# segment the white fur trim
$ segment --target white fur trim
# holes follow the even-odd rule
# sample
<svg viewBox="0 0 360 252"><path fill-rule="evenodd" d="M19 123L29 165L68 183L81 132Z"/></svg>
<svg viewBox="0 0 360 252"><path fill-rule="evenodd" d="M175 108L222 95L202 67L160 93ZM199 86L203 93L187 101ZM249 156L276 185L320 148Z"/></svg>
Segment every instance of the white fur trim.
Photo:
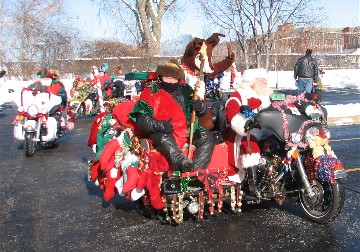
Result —
<svg viewBox="0 0 360 252"><path fill-rule="evenodd" d="M242 167L244 168L248 168L259 164L260 162L261 157L260 153L251 153L253 154L249 154L241 155L241 159Z"/></svg>
<svg viewBox="0 0 360 252"><path fill-rule="evenodd" d="M135 201L142 197L145 193L145 191L143 188L142 190L138 188L136 188L132 190L131 193L131 200Z"/></svg>
<svg viewBox="0 0 360 252"><path fill-rule="evenodd" d="M255 80L256 79L262 78L267 79L268 75L266 70L262 68L258 68L254 69L249 69L245 70L242 76L242 81L245 82L250 82Z"/></svg>
<svg viewBox="0 0 360 252"><path fill-rule="evenodd" d="M231 126L232 130L233 130L238 134L242 136L245 136L246 134L244 127L247 120L250 120L243 115L244 114L238 113L232 118L231 122Z"/></svg>
<svg viewBox="0 0 360 252"><path fill-rule="evenodd" d="M114 168L113 167L110 171L110 177L112 178L116 178L118 173L118 169Z"/></svg>
<svg viewBox="0 0 360 252"><path fill-rule="evenodd" d="M246 173L247 172L243 169L239 169L239 170L235 175L229 176L228 175L228 180L236 183L240 183L244 180Z"/></svg>

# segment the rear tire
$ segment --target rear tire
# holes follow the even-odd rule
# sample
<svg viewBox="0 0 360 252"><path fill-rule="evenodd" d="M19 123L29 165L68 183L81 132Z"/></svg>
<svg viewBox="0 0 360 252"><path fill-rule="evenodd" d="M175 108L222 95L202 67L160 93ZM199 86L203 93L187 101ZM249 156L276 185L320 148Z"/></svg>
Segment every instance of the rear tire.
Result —
<svg viewBox="0 0 360 252"><path fill-rule="evenodd" d="M35 132L25 132L25 155L28 157L32 156L34 154L35 150L35 142L34 138L35 136Z"/></svg>
<svg viewBox="0 0 360 252"><path fill-rule="evenodd" d="M333 221L340 213L344 205L345 195L344 189L343 185L341 181L337 181L332 184L328 182L321 183L315 180L311 180L310 183L315 193L315 196L310 198L305 193L301 191L299 196L301 208L305 215L310 219L315 222L320 224L324 224Z"/></svg>

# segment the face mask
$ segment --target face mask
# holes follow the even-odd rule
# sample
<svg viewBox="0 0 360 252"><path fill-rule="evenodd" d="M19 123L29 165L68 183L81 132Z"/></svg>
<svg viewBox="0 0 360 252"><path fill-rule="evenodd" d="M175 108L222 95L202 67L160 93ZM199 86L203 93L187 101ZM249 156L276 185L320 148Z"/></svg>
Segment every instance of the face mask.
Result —
<svg viewBox="0 0 360 252"><path fill-rule="evenodd" d="M165 91L170 92L174 92L177 88L179 83L173 83L175 84L164 82L165 81L160 81L160 85Z"/></svg>

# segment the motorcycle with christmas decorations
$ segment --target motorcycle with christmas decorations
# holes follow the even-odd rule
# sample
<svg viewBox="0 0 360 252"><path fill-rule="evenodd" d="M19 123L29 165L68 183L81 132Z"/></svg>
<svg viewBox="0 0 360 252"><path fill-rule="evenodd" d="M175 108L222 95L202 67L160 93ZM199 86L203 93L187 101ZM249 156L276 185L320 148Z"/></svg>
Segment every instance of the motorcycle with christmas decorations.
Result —
<svg viewBox="0 0 360 252"><path fill-rule="evenodd" d="M213 216L222 212L224 207L236 214L240 212L243 204L260 204L264 202L274 201L281 205L287 199L296 200L304 213L310 220L322 224L332 221L339 215L344 204L344 188L341 181L347 175L341 162L329 145L330 132L326 128L326 112L324 108L303 96L286 96L282 94L274 94L270 107L256 114L256 125L267 128L271 133L260 141L261 153L261 161L256 170L259 188L257 195L250 192L247 177L239 183L228 180L228 146L218 138L209 166L189 172L174 171L164 156L154 148L150 139L139 138L140 132L127 116L135 101L127 102L117 105L111 113L104 114L102 120L98 120L92 128L97 129L96 136L102 135L108 137L106 142L96 147L103 150L100 155L89 163L89 178L104 190L104 200L111 200L116 193L137 203L151 218L157 218L166 223L177 225L188 219L201 222L207 215ZM185 154L192 158L194 147L181 149Z"/></svg>
<svg viewBox="0 0 360 252"><path fill-rule="evenodd" d="M207 215L214 216L227 208L234 214L241 212L242 204L260 204L264 202L274 201L281 205L288 198L296 200L307 217L314 222L323 224L334 220L340 213L344 204L344 189L341 180L347 176L341 162L328 145L329 132L326 128L326 111L317 101L302 94L298 96L285 96L285 94L276 94L272 96L271 105L256 114L245 110L244 114L255 122L253 126L267 129L269 133L260 140L260 163L254 167L255 176L250 180L248 172L242 167L243 179L239 181L230 180L230 148L222 138L222 132L212 130L216 141L209 165L189 171L179 170L171 166L163 154L155 148L151 140L142 136L141 131L129 117L130 112L135 104L135 100L118 104L113 110L97 115L92 125L88 143L95 153L94 159L89 162L89 179L104 190L104 200L109 201L117 194L135 202L149 217L160 219L162 223L178 225L185 220L202 221ZM197 39L189 44L182 60L184 69L188 72L185 82L194 87L194 93L200 93L200 97L205 98L205 85L201 85L203 69L219 69L221 65L232 65L233 59L230 49L228 57L212 68L210 54L204 54L203 45L207 45L207 50L212 49L218 42L219 34L215 34L207 40ZM157 81L157 74L153 72L135 72L127 79ZM191 117L189 144L180 150L192 160L195 148L192 144L193 110ZM224 106L215 106L210 109L214 125L224 124L218 122L221 118L219 111ZM254 192L250 187L255 181L259 188ZM249 141L251 127L247 131ZM199 74L195 74L195 69L200 69ZM210 66L204 68L205 63Z"/></svg>
<svg viewBox="0 0 360 252"><path fill-rule="evenodd" d="M66 122L62 115L62 109L59 105L61 102L61 97L45 91L40 92L40 91L30 88L23 88L21 95L21 103L18 107L18 112L13 122L14 128L14 136L16 139L24 142L25 155L29 157L34 154L37 145L47 146L51 146L55 144L58 138L64 134L64 130L70 130L74 128L75 118L70 108L67 109L67 115Z"/></svg>

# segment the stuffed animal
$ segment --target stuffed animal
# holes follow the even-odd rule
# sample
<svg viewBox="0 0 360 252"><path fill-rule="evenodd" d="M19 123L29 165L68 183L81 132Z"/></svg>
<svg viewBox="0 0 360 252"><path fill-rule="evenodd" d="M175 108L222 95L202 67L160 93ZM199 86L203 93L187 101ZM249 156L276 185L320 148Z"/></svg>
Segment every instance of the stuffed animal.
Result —
<svg viewBox="0 0 360 252"><path fill-rule="evenodd" d="M210 37L205 40L200 38L195 38L191 41L187 45L183 56L181 60L181 64L184 70L185 74L185 82L191 86L194 89L198 81L200 69L200 61L199 59L200 51L205 43L206 47L206 53L205 62L204 66L203 71L204 76L209 77L214 77L218 75L228 69L232 65L235 60L235 53L233 52L230 44L228 44L228 55L222 61L215 63L212 62L212 56L214 47L220 42L220 37L226 37L222 34L218 33L213 33ZM205 116L199 118L199 124L208 130L211 130L214 126L212 116L210 109L209 108ZM205 82L201 79L197 94L203 101L205 98L205 91L206 93Z"/></svg>
<svg viewBox="0 0 360 252"><path fill-rule="evenodd" d="M115 195L116 189L121 196L125 196L131 192L136 186L139 176L138 161L138 157L132 153L131 148L131 142L128 130L124 130L120 135L120 136L109 141L106 145L100 157L100 166L102 170L106 173L106 179L104 196L104 200L109 201Z"/></svg>
<svg viewBox="0 0 360 252"><path fill-rule="evenodd" d="M335 155L331 148L329 144L329 140L325 132L326 131L320 130L317 135L314 135L312 140L309 145L309 146L312 150L312 154L314 159L316 159L321 156L326 155L331 156L335 156Z"/></svg>

